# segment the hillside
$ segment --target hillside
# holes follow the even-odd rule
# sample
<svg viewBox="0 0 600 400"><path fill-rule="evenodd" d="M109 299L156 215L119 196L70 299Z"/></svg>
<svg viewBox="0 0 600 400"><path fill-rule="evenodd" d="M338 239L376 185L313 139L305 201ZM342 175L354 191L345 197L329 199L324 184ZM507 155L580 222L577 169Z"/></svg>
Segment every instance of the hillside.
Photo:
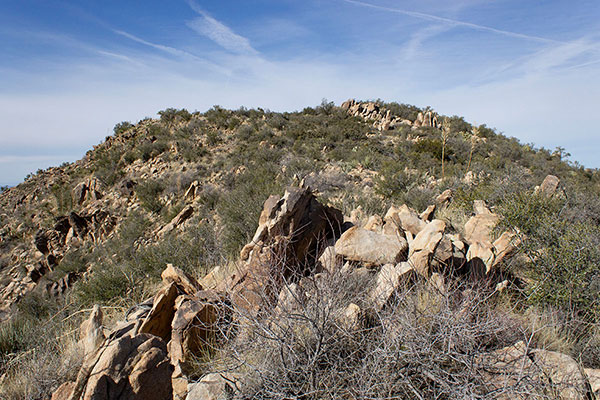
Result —
<svg viewBox="0 0 600 400"><path fill-rule="evenodd" d="M0 397L46 399L64 382L54 398L117 398L116 393L129 393L130 398L183 398L200 399L207 387L228 391L241 398L462 398L591 398L598 389L600 361L600 199L600 173L565 160L564 150L551 151L522 144L483 125L477 127L456 116L448 117L406 104L348 101L339 106L329 103L287 114L258 109L226 110L216 106L204 113L170 109L159 112L160 118L116 124L113 134L75 163L40 171L0 195ZM94 378L97 367L124 364L103 378ZM122 353L130 354L119 363L108 357ZM101 394L101 379L113 381Z"/></svg>

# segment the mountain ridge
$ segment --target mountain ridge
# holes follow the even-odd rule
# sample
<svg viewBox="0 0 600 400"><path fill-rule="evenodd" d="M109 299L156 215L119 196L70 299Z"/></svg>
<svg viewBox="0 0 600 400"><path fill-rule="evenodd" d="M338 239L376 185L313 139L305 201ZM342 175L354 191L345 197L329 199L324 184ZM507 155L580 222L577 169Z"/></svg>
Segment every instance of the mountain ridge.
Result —
<svg viewBox="0 0 600 400"><path fill-rule="evenodd" d="M3 327L22 329L30 335L40 334L31 324L33 320L53 321L52 315L62 315L75 325L81 320L70 317L97 303L118 310L137 306L156 292L165 264L172 263L199 280L213 268L236 264L256 230L268 218L260 216L265 200L275 194L274 202L288 185L310 187L320 202L339 209L345 220L375 228L393 205L424 211L442 194L453 201L435 212L449 229L463 235L475 200L485 200L483 209L502 217L498 227L522 234L527 238L514 265L503 267L526 295L525 303L576 311L589 323L596 323L597 304L590 298L596 284L593 263L597 255L588 244L579 269L561 274L546 287L535 285L537 263L522 259L534 255L558 263L582 233L593 244L598 236L600 177L597 171L564 162L562 154L534 148L498 134L484 126L473 126L459 117L441 117L432 110L402 104L348 100L339 107L329 102L295 113L277 113L261 110L225 110L217 106L203 114L171 109L159 112L160 119L116 124L114 133L76 162L38 172L24 182L0 193L2 252L0 274ZM3 380L14 376L11 361L16 353L42 347L35 342L20 341L8 338L2 361ZM591 280L579 290L552 293L568 277ZM567 242L544 241L542 231L550 227ZM68 374L55 377L41 391L47 396ZM573 357L591 346L580 341L570 347ZM597 354L587 351L587 366L597 366ZM499 248L481 245L478 251L500 254ZM50 339L66 328L56 324L48 333ZM553 193L550 197L537 195L533 187L541 184L539 191ZM548 176L558 176L556 186L543 180ZM551 248L547 255L539 255L538 248ZM531 215L539 216L539 221L528 220ZM565 257L565 264L578 260ZM411 230L403 226L403 236Z"/></svg>

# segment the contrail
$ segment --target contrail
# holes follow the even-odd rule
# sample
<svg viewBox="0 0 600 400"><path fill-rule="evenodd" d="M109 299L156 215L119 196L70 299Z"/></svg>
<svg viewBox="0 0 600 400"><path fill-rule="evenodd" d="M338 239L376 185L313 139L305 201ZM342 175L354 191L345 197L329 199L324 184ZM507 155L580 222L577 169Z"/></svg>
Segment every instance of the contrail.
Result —
<svg viewBox="0 0 600 400"><path fill-rule="evenodd" d="M407 15L412 17L426 20L446 23L458 26L462 26L481 31L485 31L511 37L535 41L544 43L559 44L564 44L565 42L558 41L542 37L518 33L494 28L486 26L433 15L419 12L393 8L382 6L372 4L356 0L342 0L348 3L365 7L376 9Z"/></svg>

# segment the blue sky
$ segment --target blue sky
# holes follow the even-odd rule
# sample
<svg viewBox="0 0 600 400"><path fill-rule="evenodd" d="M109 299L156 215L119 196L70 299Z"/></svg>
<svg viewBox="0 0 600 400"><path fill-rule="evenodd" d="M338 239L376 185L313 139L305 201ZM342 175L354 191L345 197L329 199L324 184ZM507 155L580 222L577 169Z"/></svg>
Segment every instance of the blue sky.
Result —
<svg viewBox="0 0 600 400"><path fill-rule="evenodd" d="M277 111L294 110L319 103L323 97L339 103L348 98L381 99L432 107L441 113L462 115L471 122L486 124L509 136L552 149L560 145L572 154L571 158L588 167L600 167L600 134L597 120L600 95L600 2L596 0L551 1L493 0L420 1L364 0L150 1L95 1L17 0L0 2L0 185L19 183L28 172L81 158L87 150L111 133L116 122L139 120L169 106L204 111L216 104L229 108L262 107Z"/></svg>

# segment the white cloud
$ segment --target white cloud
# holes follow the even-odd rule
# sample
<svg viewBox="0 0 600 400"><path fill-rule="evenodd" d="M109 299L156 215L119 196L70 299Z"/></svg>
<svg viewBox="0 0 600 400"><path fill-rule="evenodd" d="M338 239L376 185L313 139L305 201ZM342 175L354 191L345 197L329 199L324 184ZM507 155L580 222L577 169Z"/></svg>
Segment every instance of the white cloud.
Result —
<svg viewBox="0 0 600 400"><path fill-rule="evenodd" d="M258 53L251 45L248 39L235 33L227 26L211 16L191 0L189 3L193 10L197 12L201 17L195 19L186 23L188 26L199 34L207 37L225 49L235 53L249 55L257 55Z"/></svg>
<svg viewBox="0 0 600 400"><path fill-rule="evenodd" d="M519 33L495 28L483 25L472 23L450 18L441 17L431 14L390 7L381 6L357 0L342 0L348 3L356 5L405 15L425 20L444 23L453 26L460 26L480 31L484 31L505 36L545 43L560 43L562 42L550 39L538 36Z"/></svg>

